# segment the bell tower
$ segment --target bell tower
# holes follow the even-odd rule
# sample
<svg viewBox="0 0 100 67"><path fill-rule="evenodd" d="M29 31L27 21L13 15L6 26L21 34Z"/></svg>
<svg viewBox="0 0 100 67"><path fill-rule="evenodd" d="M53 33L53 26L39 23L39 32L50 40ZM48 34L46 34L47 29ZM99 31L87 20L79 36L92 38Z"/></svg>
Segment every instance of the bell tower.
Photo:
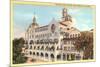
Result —
<svg viewBox="0 0 100 67"><path fill-rule="evenodd" d="M62 14L64 18L67 16L67 9L65 8L63 8Z"/></svg>
<svg viewBox="0 0 100 67"><path fill-rule="evenodd" d="M72 23L72 18L71 17L68 13L66 8L63 8L62 13L62 21L71 21Z"/></svg>
<svg viewBox="0 0 100 67"><path fill-rule="evenodd" d="M66 16L67 18L67 9L65 8L63 8L62 13L62 19L63 21L67 21Z"/></svg>

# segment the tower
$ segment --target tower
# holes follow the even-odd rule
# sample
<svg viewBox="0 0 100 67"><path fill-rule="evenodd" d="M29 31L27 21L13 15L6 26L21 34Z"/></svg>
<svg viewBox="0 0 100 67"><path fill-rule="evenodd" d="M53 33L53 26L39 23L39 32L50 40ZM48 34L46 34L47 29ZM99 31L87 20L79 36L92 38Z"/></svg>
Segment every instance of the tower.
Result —
<svg viewBox="0 0 100 67"><path fill-rule="evenodd" d="M62 21L68 21L72 22L72 18L68 13L66 8L63 8L62 13Z"/></svg>
<svg viewBox="0 0 100 67"><path fill-rule="evenodd" d="M65 8L64 7L62 13L64 19L67 15L67 9Z"/></svg>
<svg viewBox="0 0 100 67"><path fill-rule="evenodd" d="M32 25L33 26L38 26L35 15L33 18Z"/></svg>
<svg viewBox="0 0 100 67"><path fill-rule="evenodd" d="M36 23L36 17L34 15L33 20L33 22Z"/></svg>

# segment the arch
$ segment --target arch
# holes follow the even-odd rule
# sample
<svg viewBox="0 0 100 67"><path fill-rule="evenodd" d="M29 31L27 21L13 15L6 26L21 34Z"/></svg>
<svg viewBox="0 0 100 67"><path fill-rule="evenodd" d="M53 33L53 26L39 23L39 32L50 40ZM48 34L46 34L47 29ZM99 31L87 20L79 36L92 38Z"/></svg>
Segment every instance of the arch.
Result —
<svg viewBox="0 0 100 67"><path fill-rule="evenodd" d="M37 44L39 44L39 40L37 40Z"/></svg>
<svg viewBox="0 0 100 67"><path fill-rule="evenodd" d="M70 38L72 38L72 35L70 35Z"/></svg>
<svg viewBox="0 0 100 67"><path fill-rule="evenodd" d="M54 39L54 41L57 45L59 40L58 39Z"/></svg>
<svg viewBox="0 0 100 67"><path fill-rule="evenodd" d="M61 59L61 55L59 55L61 54L57 55L57 60Z"/></svg>
<svg viewBox="0 0 100 67"><path fill-rule="evenodd" d="M58 45L56 50L59 50L59 46Z"/></svg>
<svg viewBox="0 0 100 67"><path fill-rule="evenodd" d="M67 47L65 45L64 50L67 50Z"/></svg>
<svg viewBox="0 0 100 67"><path fill-rule="evenodd" d="M75 60L75 54L71 54L71 60Z"/></svg>
<svg viewBox="0 0 100 67"><path fill-rule="evenodd" d="M44 56L42 52L41 54L42 58Z"/></svg>
<svg viewBox="0 0 100 67"><path fill-rule="evenodd" d="M53 60L54 58L54 54L52 54L50 55Z"/></svg>
<svg viewBox="0 0 100 67"><path fill-rule="evenodd" d="M63 60L66 60L66 54L63 53Z"/></svg>
<svg viewBox="0 0 100 67"><path fill-rule="evenodd" d="M49 40L50 44L52 44L52 39Z"/></svg>
<svg viewBox="0 0 100 67"><path fill-rule="evenodd" d="M39 52L37 52L37 56L39 56Z"/></svg>
<svg viewBox="0 0 100 67"><path fill-rule="evenodd" d="M69 62L70 58L70 54L67 54L67 59Z"/></svg>
<svg viewBox="0 0 100 67"><path fill-rule="evenodd" d="M45 53L45 57L48 57L48 53Z"/></svg>
<svg viewBox="0 0 100 67"><path fill-rule="evenodd" d="M41 44L45 44L45 40L43 38L43 43Z"/></svg>
<svg viewBox="0 0 100 67"><path fill-rule="evenodd" d="M49 48L50 47L46 46L45 50L48 50Z"/></svg>
<svg viewBox="0 0 100 67"><path fill-rule="evenodd" d="M36 49L36 46L34 46L34 49Z"/></svg>
<svg viewBox="0 0 100 67"><path fill-rule="evenodd" d="M30 49L32 49L32 45L30 45Z"/></svg>
<svg viewBox="0 0 100 67"><path fill-rule="evenodd" d="M42 45L41 50L44 50L44 46L43 47Z"/></svg>
<svg viewBox="0 0 100 67"><path fill-rule="evenodd" d="M33 55L35 55L35 52L33 52Z"/></svg>
<svg viewBox="0 0 100 67"><path fill-rule="evenodd" d="M40 47L40 46L38 46L37 48L39 51Z"/></svg>
<svg viewBox="0 0 100 67"><path fill-rule="evenodd" d="M75 34L75 37L77 37L77 34Z"/></svg>
<svg viewBox="0 0 100 67"><path fill-rule="evenodd" d="M78 38L79 37L82 35L78 34Z"/></svg>
<svg viewBox="0 0 100 67"><path fill-rule="evenodd" d="M53 52L55 49L55 47L53 46L50 48Z"/></svg>
<svg viewBox="0 0 100 67"><path fill-rule="evenodd" d="M30 50L30 55L32 55L32 52Z"/></svg>
<svg viewBox="0 0 100 67"><path fill-rule="evenodd" d="M49 44L49 39L47 39L47 44Z"/></svg>
<svg viewBox="0 0 100 67"><path fill-rule="evenodd" d="M30 40L30 44L34 44L33 40Z"/></svg>
<svg viewBox="0 0 100 67"><path fill-rule="evenodd" d="M43 40L40 40L40 43L43 44Z"/></svg>
<svg viewBox="0 0 100 67"><path fill-rule="evenodd" d="M73 39L75 36L75 34L73 34Z"/></svg>

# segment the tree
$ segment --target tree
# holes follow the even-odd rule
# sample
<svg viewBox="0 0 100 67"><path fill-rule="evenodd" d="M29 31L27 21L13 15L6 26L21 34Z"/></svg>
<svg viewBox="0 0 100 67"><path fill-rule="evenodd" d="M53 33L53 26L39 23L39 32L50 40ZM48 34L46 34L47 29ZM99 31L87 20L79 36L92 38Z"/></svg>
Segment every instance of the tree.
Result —
<svg viewBox="0 0 100 67"><path fill-rule="evenodd" d="M83 54L83 59L93 59L93 32L85 31L83 32L81 32L81 36L78 38L76 40L75 44L74 44L77 50L80 51L82 50L84 55Z"/></svg>
<svg viewBox="0 0 100 67"><path fill-rule="evenodd" d="M24 48L24 42L25 42L23 38L18 38L20 39L15 38L13 41L13 64L18 64L26 62L26 58L27 59L24 55L24 54L21 53L22 49L23 46Z"/></svg>

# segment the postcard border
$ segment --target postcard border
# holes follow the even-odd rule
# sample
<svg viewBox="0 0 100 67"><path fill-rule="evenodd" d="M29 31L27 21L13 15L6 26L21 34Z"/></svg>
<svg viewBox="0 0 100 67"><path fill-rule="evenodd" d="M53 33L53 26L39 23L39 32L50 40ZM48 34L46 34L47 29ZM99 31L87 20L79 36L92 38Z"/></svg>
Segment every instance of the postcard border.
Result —
<svg viewBox="0 0 100 67"><path fill-rule="evenodd" d="M48 2L44 2L30 1L16 1L10 0L10 66L25 66L38 65L51 64L63 64L76 63L89 62L95 62L96 61L96 5L90 5L76 4L72 4L58 3ZM94 22L95 27L94 34L94 59L92 60L86 60L72 61L67 61L53 62L39 63L34 63L36 64L32 63L34 64L15 64L11 63L13 62L13 55L12 57L13 53L12 49L13 51L12 46L13 48L12 41L14 36L13 33L14 33L13 28L14 24L13 23L13 5L15 4L28 4L35 5L39 5L43 6L41 5L48 6L82 6L89 7L93 7L95 10L93 11L94 15L93 18L94 16L94 20L95 24Z"/></svg>

